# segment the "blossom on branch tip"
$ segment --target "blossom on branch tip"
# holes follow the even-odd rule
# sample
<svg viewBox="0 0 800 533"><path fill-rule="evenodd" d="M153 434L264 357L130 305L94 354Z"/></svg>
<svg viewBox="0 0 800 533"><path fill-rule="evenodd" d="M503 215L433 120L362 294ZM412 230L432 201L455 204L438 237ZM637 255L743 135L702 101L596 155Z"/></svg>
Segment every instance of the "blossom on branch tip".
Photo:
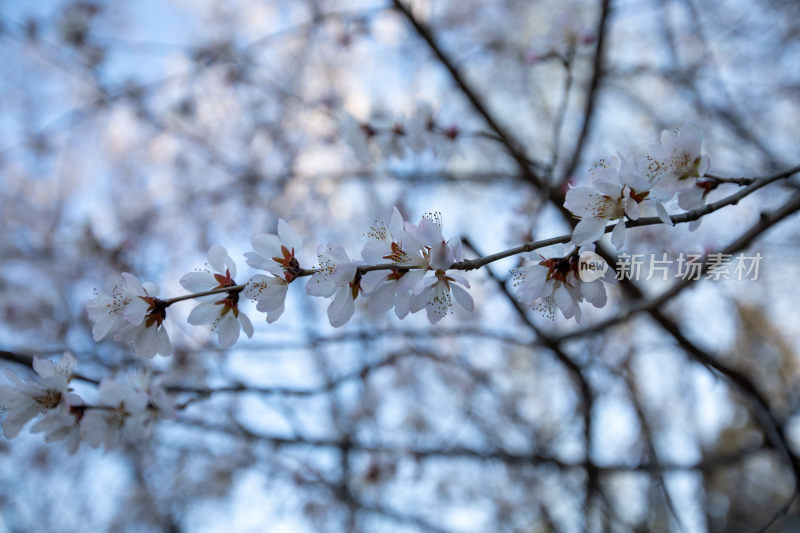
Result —
<svg viewBox="0 0 800 533"><path fill-rule="evenodd" d="M118 341L127 341L133 343L138 354L143 357L151 357L158 353L166 355L171 353L171 344L163 323L166 316L166 307L161 300L157 299L158 288L155 284L147 282L141 283L134 275L124 272L108 281L109 294L99 294L87 303L87 311L90 319L94 324L92 330L94 341L100 341L112 331L116 332L114 339Z"/></svg>
<svg viewBox="0 0 800 533"><path fill-rule="evenodd" d="M192 310L187 320L191 325L202 325L211 324L213 329L217 332L220 346L226 348L232 346L238 338L242 329L249 338L253 335L253 326L246 314L238 309L239 293L237 289L229 292L211 295L199 298L202 302ZM208 265L217 272L212 272L207 270L186 274L181 278L180 282L183 287L192 292L202 292L236 286L234 279L236 272L236 264L223 247L214 244L208 251Z"/></svg>

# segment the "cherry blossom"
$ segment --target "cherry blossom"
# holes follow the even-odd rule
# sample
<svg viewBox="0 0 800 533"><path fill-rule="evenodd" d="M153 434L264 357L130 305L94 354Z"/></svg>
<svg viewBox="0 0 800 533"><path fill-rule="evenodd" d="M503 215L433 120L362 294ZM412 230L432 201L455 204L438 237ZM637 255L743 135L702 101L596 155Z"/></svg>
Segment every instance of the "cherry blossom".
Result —
<svg viewBox="0 0 800 533"><path fill-rule="evenodd" d="M266 319L267 323L273 323L281 316L285 308L285 300L288 290L288 283L285 278L272 275L263 275L259 274L254 276L246 283L245 288L242 294L246 297L257 302L256 309L260 312L266 313Z"/></svg>
<svg viewBox="0 0 800 533"><path fill-rule="evenodd" d="M410 307L411 291L423 278L430 265L430 256L425 254L424 248L406 231L403 217L395 206L388 229L381 221L376 221L366 235L369 239L361 253L363 261L368 264L379 264L389 262L397 266L388 271L382 270L369 271L363 275L361 285L365 293L369 295L368 310L372 315L379 315L394 307L398 318L403 318L408 314Z"/></svg>
<svg viewBox="0 0 800 533"><path fill-rule="evenodd" d="M156 291L155 286L151 283L142 284L136 277L124 271L123 273L110 279L108 284L109 294L98 294L86 304L90 321L94 322L92 331L95 342L99 342L111 332L118 329L126 324L140 324L148 310L148 304L142 297L150 297L150 291Z"/></svg>
<svg viewBox="0 0 800 533"><path fill-rule="evenodd" d="M602 277L586 282L579 277L579 256L585 252L594 250L594 245L588 245L575 252L562 257L546 258L540 255L541 261L533 264L513 269L511 273L518 300L528 307L539 311L549 318L554 319L556 309L560 310L565 318L575 318L579 324L581 318L580 302L587 301L595 307L603 307L607 300L605 285L616 281L612 270L608 269Z"/></svg>
<svg viewBox="0 0 800 533"><path fill-rule="evenodd" d="M96 448L102 444L107 451L116 448L124 435L132 439L141 438L145 433L145 424L147 420L148 396L145 392L136 389L128 383L109 379L105 379L100 382L98 389L98 405L87 409L81 420L81 428L91 447Z"/></svg>
<svg viewBox="0 0 800 533"><path fill-rule="evenodd" d="M625 218L636 220L641 216L649 212L656 214L666 223L672 223L662 203L651 196L650 183L638 174L630 157L621 155L614 158L616 165L612 166L605 160L600 161L589 171L595 182L590 186L571 187L567 192L564 207L581 219L574 229L572 242L577 245L594 242L601 238L609 221L618 221L612 232L611 241L618 249L623 247L627 241Z"/></svg>
<svg viewBox="0 0 800 533"><path fill-rule="evenodd" d="M298 235L284 219L278 219L278 235L262 233L251 235L251 241L254 251L245 253L246 261L248 265L254 268L267 271L275 276L283 278L288 283L294 280L300 271L300 265L295 256L296 251L300 249L301 241Z"/></svg>
<svg viewBox="0 0 800 533"><path fill-rule="evenodd" d="M334 297L327 311L330 323L335 328L347 323L354 313L355 307L354 303L361 291L360 280L357 269L357 264L350 259L343 247L329 243L318 248L319 267L310 278L306 285L306 291L310 296L325 297Z"/></svg>
<svg viewBox="0 0 800 533"><path fill-rule="evenodd" d="M646 176L653 186L674 194L683 189L692 188L698 178L702 178L710 167L710 157L702 152L703 132L699 125L693 121L688 121L682 127L671 130L662 131L660 143L655 144L650 147L650 153L645 157Z"/></svg>
<svg viewBox="0 0 800 533"><path fill-rule="evenodd" d="M239 291L233 290L229 292L198 298L202 302L192 310L187 320L191 325L200 325L211 324L213 329L217 331L220 347L227 348L232 346L238 338L242 329L249 338L253 335L253 326L246 314L240 311L238 307L239 299ZM180 281L181 285L188 290L195 293L235 286L236 265L225 249L217 245L213 245L208 251L208 264L216 273L207 270L189 273L183 276Z"/></svg>
<svg viewBox="0 0 800 533"><path fill-rule="evenodd" d="M66 409L83 404L83 400L68 387L77 360L66 351L61 358L55 363L46 359L34 357L33 368L39 378L35 380L23 380L10 370L6 372L9 384L0 385L0 405L7 413L3 425L4 436L9 439L17 436L24 425L37 416L61 408Z"/></svg>
<svg viewBox="0 0 800 533"><path fill-rule="evenodd" d="M114 340L132 343L138 356L150 359L158 353L168 355L173 350L164 323L166 316L166 306L157 298L158 288L155 284L147 282L141 284L135 276L128 273L123 273L109 281L109 294L100 294L88 302L87 309L90 319L95 323L92 330L95 341L99 341L112 331L116 331Z"/></svg>
<svg viewBox="0 0 800 533"><path fill-rule="evenodd" d="M452 272L448 273L441 269L437 269L433 276L426 277L414 290L414 294L410 303L410 312L418 312L425 307L428 319L433 325L452 312L452 303L453 297L465 310L474 311L474 302L470 294L463 288L455 283L463 285L469 289L469 282L462 276Z"/></svg>
<svg viewBox="0 0 800 533"><path fill-rule="evenodd" d="M444 240L442 232L442 218L440 212L431 212L425 214L416 226L407 222L405 226L406 232L412 236L420 248L425 265L434 270L440 269L445 270L462 259L462 244L460 240L455 238L448 240Z"/></svg>

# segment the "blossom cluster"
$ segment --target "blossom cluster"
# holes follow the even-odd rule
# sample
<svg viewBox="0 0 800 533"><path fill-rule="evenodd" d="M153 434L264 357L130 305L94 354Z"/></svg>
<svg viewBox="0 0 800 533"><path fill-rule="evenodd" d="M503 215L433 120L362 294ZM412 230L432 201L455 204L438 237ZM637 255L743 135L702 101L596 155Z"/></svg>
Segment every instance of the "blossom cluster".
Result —
<svg viewBox="0 0 800 533"><path fill-rule="evenodd" d="M665 205L677 196L679 208L689 210L701 207L707 195L718 183L701 179L710 166L710 157L702 152L703 133L698 124L690 121L678 129L663 131L659 143L651 145L647 154L638 158L628 154L618 154L611 163L602 159L589 170L590 185L572 187L567 191L564 206L579 220L572 233L571 242L580 249L563 257L543 258L533 264L515 269L512 273L519 300L530 308L539 310L549 317L555 317L555 309L559 309L566 318L575 318L579 323L581 316L579 302L586 301L597 307L605 306L607 298L604 283L614 283L615 278L610 269L602 279L582 280L580 276L580 259L585 252L593 251L594 245L605 233L608 222L617 221L611 233L611 243L618 249L625 247L627 241L626 220L636 220L643 216L656 216L664 223L673 225ZM700 219L689 227L695 230ZM596 261L604 263L603 259L597 256Z"/></svg>
<svg viewBox="0 0 800 533"><path fill-rule="evenodd" d="M56 362L34 356L33 368L38 378L31 380L23 380L11 371L7 371L8 384L0 384L0 411L5 411L2 434L9 439L14 438L28 422L37 419L31 427L31 433L43 433L46 442L63 441L70 453L75 453L82 442L87 442L92 448L104 447L107 451L115 448L123 437L136 440L145 437L154 420L174 417L174 407L159 381L146 373L138 372L130 375L124 380L104 379L99 383L96 403L89 404L70 387L76 360L69 352L65 354Z"/></svg>
<svg viewBox="0 0 800 533"><path fill-rule="evenodd" d="M664 204L677 197L680 209L689 210L701 207L708 193L716 186L716 182L701 180L709 168L710 160L707 154L702 153L703 134L698 124L690 121L681 128L663 131L660 143L654 144L644 156L637 158L629 154L619 154L614 159L614 165L602 159L589 170L591 185L570 188L566 195L564 207L581 220L574 229L572 241L577 245L595 242L601 238L609 221L618 221L612 232L611 242L619 249L626 245L626 230L625 219L636 220L640 217L657 215L664 223L673 225Z"/></svg>
<svg viewBox="0 0 800 533"><path fill-rule="evenodd" d="M214 245L208 251L206 268L185 274L179 282L199 302L186 319L193 325L209 325L217 334L220 347L231 347L243 332L250 338L254 332L252 322L240 308L240 295L255 301L257 311L265 313L267 323L275 322L283 313L289 285L302 276L310 276L305 287L307 295L331 299L327 312L331 326L338 327L348 322L354 314L356 300L361 297L368 300L367 307L372 316L380 315L393 308L399 319L425 309L430 323L436 323L452 311L453 301L471 312L475 304L467 291L470 283L462 276L448 269L463 258L461 240L443 238L441 215L437 213L426 214L416 225L406 221L395 207L388 225L378 220L366 233L367 241L361 252L361 259L352 259L341 245L329 242L317 248L318 267L307 270L301 267L298 257L301 247L300 237L285 220L279 220L277 234L255 234L251 236L252 251L244 254L249 267L267 272L254 275L242 285L236 283L237 265L222 246ZM175 300L161 300L155 297L158 288L150 283L141 284L132 274L124 273L111 280L108 294L99 294L88 303L89 318L94 322L94 339L98 341L113 332L115 340L131 342L141 357L151 357L158 353L166 355L170 352L169 338L163 325L167 309Z"/></svg>
<svg viewBox="0 0 800 533"><path fill-rule="evenodd" d="M453 299L470 312L474 306L472 298L462 286L469 287L468 281L460 275L446 270L462 258L461 240L455 239L445 240L442 234L441 214L437 213L426 214L417 225L404 221L399 211L394 207L389 225L377 220L365 235L368 240L361 252L361 260L352 260L342 246L334 243L321 244L317 250L319 266L314 269L304 289L309 296L331 298L327 313L331 326L338 327L348 322L354 314L356 301L361 295L368 299L368 309L374 315L380 315L392 308L400 319L425 308L430 323L435 323L451 312ZM257 309L268 313L267 322L274 322L283 311L288 284L295 280L302 271L295 255L301 242L286 222L280 220L277 235L259 234L252 236L251 242L255 251L247 254L247 262L251 267L267 271L270 275L255 275L246 285L243 294L257 302ZM368 267L382 264L387 268L368 269Z"/></svg>
<svg viewBox="0 0 800 533"><path fill-rule="evenodd" d="M384 109L373 109L367 121L360 121L348 114L344 114L341 119L342 138L359 161L368 161L372 152L376 151L384 157L391 158L401 158L410 153L418 155L433 147L439 157L450 155L454 148L454 142L461 133L457 125L442 125L436 122L436 114L431 105L420 102L409 117L395 116Z"/></svg>

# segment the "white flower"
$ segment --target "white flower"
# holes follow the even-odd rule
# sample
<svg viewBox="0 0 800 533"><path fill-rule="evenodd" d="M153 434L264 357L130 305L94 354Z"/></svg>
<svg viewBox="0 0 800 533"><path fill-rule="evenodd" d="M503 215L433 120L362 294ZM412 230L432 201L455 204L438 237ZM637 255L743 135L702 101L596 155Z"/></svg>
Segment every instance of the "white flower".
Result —
<svg viewBox="0 0 800 533"><path fill-rule="evenodd" d="M246 284L243 294L244 296L257 302L256 309L267 314L266 320L269 324L275 322L281 315L285 308L285 300L288 289L288 283L283 277L261 275L259 274L252 277Z"/></svg>
<svg viewBox="0 0 800 533"><path fill-rule="evenodd" d="M128 342L134 345L137 355L144 358L151 358L157 353L167 355L171 353L172 349L168 334L165 328L166 308L158 297L158 287L151 282L140 283L136 277L128 273L123 273L109 281L109 294L99 294L87 304L88 317L95 323L92 330L95 341L99 341L112 331L117 331L113 340Z"/></svg>
<svg viewBox="0 0 800 533"><path fill-rule="evenodd" d="M7 412L3 425L3 432L6 438L13 438L18 435L23 426L38 415L63 407L67 409L73 406L82 405L83 401L79 396L71 392L69 385L76 362L75 358L66 351L56 363L37 357L33 358L33 367L39 378L35 381L23 380L10 370L6 374L11 384L0 385L0 407Z"/></svg>
<svg viewBox="0 0 800 533"><path fill-rule="evenodd" d="M436 323L452 311L452 301L453 297L465 310L474 311L474 301L467 291L454 282L460 283L469 289L469 282L463 277L454 273L447 273L441 269L437 269L434 275L423 279L421 283L414 289L414 294L411 300L410 308L411 312L416 312L425 307L430 323Z"/></svg>
<svg viewBox="0 0 800 533"><path fill-rule="evenodd" d="M366 235L369 239L361 253L363 261L368 264L379 264L390 262L398 267L390 270L376 270L365 273L362 278L361 286L368 297L368 311L374 315L379 315L394 307L396 315L402 319L408 314L410 308L411 292L424 276L430 265L430 255L406 230L402 216L395 206L388 229L383 222L377 221Z"/></svg>
<svg viewBox="0 0 800 533"><path fill-rule="evenodd" d="M444 240L442 233L442 221L440 212L431 212L423 216L419 224L415 226L409 223L405 224L406 232L412 236L418 245L423 256L423 264L434 270L445 270L449 268L456 262L462 260L462 242L458 239Z"/></svg>
<svg viewBox="0 0 800 533"><path fill-rule="evenodd" d="M327 311L330 323L334 327L339 327L348 321L354 313L355 307L354 302L361 291L356 262L351 261L344 248L339 245L329 243L318 248L319 267L310 278L306 285L306 291L310 296L325 297L334 297Z"/></svg>
<svg viewBox="0 0 800 533"><path fill-rule="evenodd" d="M95 342L100 341L110 332L127 324L140 324L149 308L149 304L142 298L150 295L148 289L155 290L155 285L148 283L143 285L134 275L125 272L111 279L108 284L109 294L99 294L87 303L87 309L90 320L94 323L92 331Z"/></svg>
<svg viewBox="0 0 800 533"><path fill-rule="evenodd" d="M267 322L271 323L277 320L284 311L288 284L295 280L301 269L299 263L294 254L301 244L299 236L282 218L278 220L278 234L255 234L251 236L251 243L255 251L245 253L247 264L252 267L270 272L273 276L256 275L247 282L243 293L246 297L257 301L257 311L267 312Z"/></svg>
<svg viewBox="0 0 800 533"><path fill-rule="evenodd" d="M247 264L254 268L267 271L278 277L284 278L287 284L295 279L300 270L300 266L295 254L301 245L301 241L297 233L282 219L278 220L278 234L255 234L251 236L251 243L255 252L248 252L244 254L247 259Z"/></svg>
<svg viewBox="0 0 800 533"><path fill-rule="evenodd" d="M585 251L592 251L594 246L587 246L568 256L545 259L534 264L516 268L511 271L518 300L529 308L538 310L551 319L555 319L555 310L559 309L566 318L574 317L578 323L581 319L580 301L586 300L596 307L603 307L607 300L605 284L615 282L613 270L608 269L603 277L587 282L581 280L579 274L579 256Z"/></svg>
<svg viewBox="0 0 800 533"><path fill-rule="evenodd" d="M227 348L232 346L238 338L242 329L249 338L253 336L253 326L246 314L238 309L239 291L232 291L227 293L200 298L203 302L193 309L187 320L191 325L200 325L211 324L213 329L217 331L220 347ZM214 244L208 251L208 264L216 273L207 270L187 274L182 277L180 282L183 287L192 292L204 292L210 290L236 286L234 279L236 272L236 264L223 247Z"/></svg>
<svg viewBox="0 0 800 533"><path fill-rule="evenodd" d="M650 197L650 184L637 173L633 164L629 157L621 155L614 158L617 165L612 167L603 159L589 171L595 180L591 186L572 187L567 192L564 206L581 220L575 227L571 241L577 245L594 242L601 238L609 221L618 221L612 232L611 241L617 248L622 248L627 240L625 218L636 220L648 211L654 212L666 223L672 223L662 203Z"/></svg>
<svg viewBox="0 0 800 533"><path fill-rule="evenodd" d="M81 420L81 427L90 445L95 449L102 444L107 451L116 447L119 443L123 434L132 439L137 439L143 437L146 431L145 424L147 420L148 398L147 393L136 389L128 383L107 379L103 379L100 384L98 390L99 401L97 406L87 408Z"/></svg>
<svg viewBox="0 0 800 533"><path fill-rule="evenodd" d="M682 127L671 130L664 130L661 135L661 142L650 147L650 154L646 156L644 164L647 178L653 186L669 193L674 194L682 189L692 187L698 178L704 177L710 165L710 157L702 152L703 132L696 122L688 121Z"/></svg>

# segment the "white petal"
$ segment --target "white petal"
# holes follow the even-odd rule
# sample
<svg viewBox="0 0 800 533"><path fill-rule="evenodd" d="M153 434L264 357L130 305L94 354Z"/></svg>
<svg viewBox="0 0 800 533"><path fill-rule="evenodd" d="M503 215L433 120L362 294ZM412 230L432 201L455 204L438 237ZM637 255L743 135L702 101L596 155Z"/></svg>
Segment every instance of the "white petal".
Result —
<svg viewBox="0 0 800 533"><path fill-rule="evenodd" d="M395 312L396 316L400 319L404 319L408 314L410 310L411 300L412 295L410 291L406 290L402 290L395 294Z"/></svg>
<svg viewBox="0 0 800 533"><path fill-rule="evenodd" d="M577 303L569 293L563 284L555 288L553 295L557 305L564 315L565 317L570 318L575 314L575 308L579 306Z"/></svg>
<svg viewBox="0 0 800 533"><path fill-rule="evenodd" d="M145 289L136 277L124 271L121 275L125 280L127 288L132 292L137 295L145 295Z"/></svg>
<svg viewBox="0 0 800 533"><path fill-rule="evenodd" d="M431 266L435 269L447 270L455 261L455 257L452 249L445 242L439 241L439 243L432 245L431 256Z"/></svg>
<svg viewBox="0 0 800 533"><path fill-rule="evenodd" d="M704 205L703 195L704 191L701 187L694 186L678 192L678 203L680 208L688 211L700 208Z"/></svg>
<svg viewBox="0 0 800 533"><path fill-rule="evenodd" d="M330 297L335 292L337 287L332 278L332 277L322 272L317 272L310 277L305 288L308 295L319 297Z"/></svg>
<svg viewBox="0 0 800 533"><path fill-rule="evenodd" d="M327 310L328 315L331 326L335 327L339 327L347 322L351 318L354 313L354 300L352 297L350 286L346 286L340 288Z"/></svg>
<svg viewBox="0 0 800 533"><path fill-rule="evenodd" d="M397 287L397 282L387 282L372 293L368 301L368 311L375 316L379 316L387 311L395 305L395 294Z"/></svg>
<svg viewBox="0 0 800 533"><path fill-rule="evenodd" d="M225 273L228 256L226 249L224 247L217 245L212 245L208 252L208 264L216 271L220 273Z"/></svg>
<svg viewBox="0 0 800 533"><path fill-rule="evenodd" d="M635 200L631 198L627 198L624 202L625 212L629 219L633 220L637 220L640 216L640 207L639 203Z"/></svg>
<svg viewBox="0 0 800 533"><path fill-rule="evenodd" d="M142 358L153 358L158 351L159 346L158 339L157 326L153 325L154 326L141 328L134 343L134 347L137 355Z"/></svg>
<svg viewBox="0 0 800 533"><path fill-rule="evenodd" d="M335 284L340 287L346 285L353 281L357 270L356 264L348 262L349 263L340 264L335 267L332 274L332 278Z"/></svg>
<svg viewBox="0 0 800 533"><path fill-rule="evenodd" d="M666 210L666 209L662 202L658 201L654 202L657 214L657 215L662 222L671 226L674 226L674 223Z"/></svg>
<svg viewBox="0 0 800 533"><path fill-rule="evenodd" d="M433 285L428 285L427 287L423 287L421 291L413 296L410 301L410 310L412 313L416 313L426 306L433 291Z"/></svg>
<svg viewBox="0 0 800 533"><path fill-rule="evenodd" d="M299 236L284 219L279 219L278 224L278 235L285 246L291 251L292 249L299 250L301 240Z"/></svg>
<svg viewBox="0 0 800 533"><path fill-rule="evenodd" d="M607 220L602 218L588 216L581 219L573 231L572 242L578 245L594 242L600 239L605 232L605 228Z"/></svg>
<svg viewBox="0 0 800 533"><path fill-rule="evenodd" d="M229 348L238 340L240 333L240 323L230 312L218 323L218 339L219 343L222 348Z"/></svg>
<svg viewBox="0 0 800 533"><path fill-rule="evenodd" d="M413 292L415 295L420 294L423 292L427 292L427 288L428 289L438 282L438 278L434 275L435 276L429 276L424 278L414 287Z"/></svg>
<svg viewBox="0 0 800 533"><path fill-rule="evenodd" d="M440 227L434 222L427 218L422 218L417 228L416 239L422 244L426 246L434 246L440 244L443 240L443 239Z"/></svg>
<svg viewBox="0 0 800 533"><path fill-rule="evenodd" d="M606 289L604 284L600 279L589 282L585 282L580 285L580 290L583 297L595 307L600 308L606 305L607 299Z"/></svg>
<svg viewBox="0 0 800 533"><path fill-rule="evenodd" d="M252 234L250 241L256 254L267 261L272 261L272 257L282 257L281 246L281 240L277 235L262 233L260 234ZM250 264L250 260L248 258L248 264ZM251 266L256 266L251 264Z"/></svg>
<svg viewBox="0 0 800 533"><path fill-rule="evenodd" d="M272 310L267 312L267 317L266 319L267 323L273 323L283 314L285 307L282 303L280 306Z"/></svg>
<svg viewBox="0 0 800 533"><path fill-rule="evenodd" d="M172 353L172 348L170 339L165 327L162 325L158 327L158 332L157 353L164 355L168 355Z"/></svg>
<svg viewBox="0 0 800 533"><path fill-rule="evenodd" d="M183 276L180 280L180 284L188 291L194 293L207 291L218 285L215 279L211 273L206 271L202 271L198 272L191 272Z"/></svg>
<svg viewBox="0 0 800 533"><path fill-rule="evenodd" d="M470 294L466 290L459 286L452 283L450 286L452 294L456 301L465 309L469 311L474 311L474 301Z"/></svg>
<svg viewBox="0 0 800 533"><path fill-rule="evenodd" d="M393 207L392 214L390 219L389 230L394 238L400 238L402 233L404 232L404 221L402 216L397 207Z"/></svg>
<svg viewBox="0 0 800 533"><path fill-rule="evenodd" d="M567 192L565 199L564 207L577 216L588 217L594 215L596 210L595 207L598 203L604 203L607 201L601 192L591 187L582 186L570 188ZM620 186L616 186L617 191Z"/></svg>
<svg viewBox="0 0 800 533"><path fill-rule="evenodd" d="M187 323L194 325L203 325L213 323L219 316L221 308L218 305L210 303L201 303L191 311L187 319Z"/></svg>
<svg viewBox="0 0 800 533"><path fill-rule="evenodd" d="M41 378L45 379L51 377L55 375L55 367L53 363L49 360L45 358L41 358L37 356L34 356L32 365L34 370L39 376Z"/></svg>
<svg viewBox="0 0 800 533"><path fill-rule="evenodd" d="M239 313L238 320L240 324L243 331L244 331L248 338L252 338L254 331L253 326L248 316L244 313L240 311Z"/></svg>

